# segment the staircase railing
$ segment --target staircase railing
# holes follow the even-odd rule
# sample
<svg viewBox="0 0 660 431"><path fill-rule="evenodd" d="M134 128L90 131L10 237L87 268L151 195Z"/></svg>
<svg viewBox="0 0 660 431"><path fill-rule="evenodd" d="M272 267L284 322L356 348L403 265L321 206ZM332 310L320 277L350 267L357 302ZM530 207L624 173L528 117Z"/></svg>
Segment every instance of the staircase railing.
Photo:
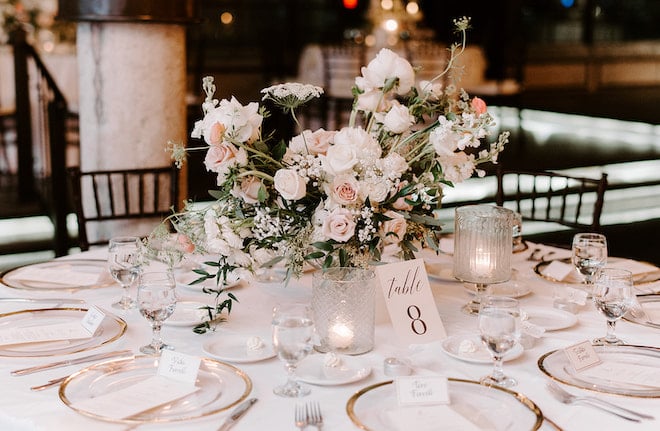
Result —
<svg viewBox="0 0 660 431"><path fill-rule="evenodd" d="M12 33L11 41L14 53L14 61L16 104L16 136L18 160L18 188L20 199L27 201L38 199L42 202L54 226L53 250L58 257L67 254L69 246L69 237L65 219L70 208L66 172L66 121L68 113L67 101L33 46L27 42L25 30L19 29Z"/></svg>

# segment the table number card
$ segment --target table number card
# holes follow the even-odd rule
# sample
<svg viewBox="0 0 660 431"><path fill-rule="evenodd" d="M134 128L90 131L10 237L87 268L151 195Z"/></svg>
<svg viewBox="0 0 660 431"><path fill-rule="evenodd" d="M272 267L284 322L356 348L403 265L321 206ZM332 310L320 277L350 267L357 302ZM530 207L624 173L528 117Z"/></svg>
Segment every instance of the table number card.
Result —
<svg viewBox="0 0 660 431"><path fill-rule="evenodd" d="M443 376L408 376L404 377L396 377L395 384L398 402L400 406L422 405L445 404L449 404L448 379Z"/></svg>
<svg viewBox="0 0 660 431"><path fill-rule="evenodd" d="M446 338L446 333L433 297L422 258L406 261L382 265L375 268L390 317L394 328L401 341L410 344L428 343Z"/></svg>
<svg viewBox="0 0 660 431"><path fill-rule="evenodd" d="M589 341L584 341L568 347L564 349L570 363L577 372L581 371L601 363L601 361L592 345Z"/></svg>

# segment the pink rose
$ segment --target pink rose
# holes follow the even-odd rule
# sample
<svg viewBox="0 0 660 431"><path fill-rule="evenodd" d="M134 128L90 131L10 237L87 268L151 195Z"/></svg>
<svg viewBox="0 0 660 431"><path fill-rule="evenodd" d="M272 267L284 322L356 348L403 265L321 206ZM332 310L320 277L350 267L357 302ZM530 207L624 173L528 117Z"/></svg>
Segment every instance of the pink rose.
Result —
<svg viewBox="0 0 660 431"><path fill-rule="evenodd" d="M247 155L243 149L240 149L230 143L223 142L215 145L210 146L207 152L204 163L207 169L208 170L214 172L220 172L226 169L227 165L231 163L243 164L247 163Z"/></svg>
<svg viewBox="0 0 660 431"><path fill-rule="evenodd" d="M326 154L328 148L334 137L335 131L327 131L322 128L312 132L306 129L303 133L292 138L289 145L289 149L294 152L300 154L309 154L311 155Z"/></svg>
<svg viewBox="0 0 660 431"><path fill-rule="evenodd" d="M236 184L234 189L233 189L231 194L242 199L249 204L254 204L258 202L258 193L262 186L262 181L258 178L254 176L250 176L243 178L240 184Z"/></svg>
<svg viewBox="0 0 660 431"><path fill-rule="evenodd" d="M332 239L338 242L346 242L354 235L356 224L353 219L353 216L349 210L340 207L333 210L324 220L322 228L323 235L327 238Z"/></svg>
<svg viewBox="0 0 660 431"><path fill-rule="evenodd" d="M471 108L479 115L485 114L487 111L487 106L485 102L485 101L478 97L474 97L471 102Z"/></svg>
<svg viewBox="0 0 660 431"><path fill-rule="evenodd" d="M188 236L181 234L177 234L177 241L182 250L186 253L193 253L195 249L194 245Z"/></svg>
<svg viewBox="0 0 660 431"><path fill-rule="evenodd" d="M223 141L224 137L224 133L226 129L222 123L216 122L210 128L210 132L208 141L212 145L218 145Z"/></svg>
<svg viewBox="0 0 660 431"><path fill-rule="evenodd" d="M405 196L402 196L397 199L392 205L394 209L405 211L409 211L413 209L413 206L406 202L405 198L411 196L409 195ZM404 180L404 182L399 183L398 190L399 190L404 187L407 186L408 182Z"/></svg>
<svg viewBox="0 0 660 431"><path fill-rule="evenodd" d="M331 192L333 200L342 205L349 205L355 203L358 198L358 188L359 186L357 180L351 175L338 175L333 180Z"/></svg>
<svg viewBox="0 0 660 431"><path fill-rule="evenodd" d="M381 225L381 233L383 237L383 242L386 244L398 244L403 240L407 229L407 223L403 215L393 211L388 211L383 214L391 219L383 222Z"/></svg>

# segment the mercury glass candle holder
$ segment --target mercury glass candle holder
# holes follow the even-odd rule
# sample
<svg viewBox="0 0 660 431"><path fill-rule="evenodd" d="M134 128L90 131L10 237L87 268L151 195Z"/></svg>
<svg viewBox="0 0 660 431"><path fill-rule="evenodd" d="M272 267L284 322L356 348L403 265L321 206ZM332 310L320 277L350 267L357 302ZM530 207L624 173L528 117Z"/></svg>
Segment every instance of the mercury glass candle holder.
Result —
<svg viewBox="0 0 660 431"><path fill-rule="evenodd" d="M337 267L315 272L313 280L312 306L318 339L318 343L313 347L318 351L323 353L330 352L352 355L365 353L373 349L375 328L375 273L369 269Z"/></svg>
<svg viewBox="0 0 660 431"><path fill-rule="evenodd" d="M487 293L488 285L508 281L511 275L512 238L515 215L513 211L500 207L489 205L470 205L457 208L455 212L454 255L454 277L463 282L475 284L476 290L473 299L463 307L463 311L469 314L478 314L482 297Z"/></svg>

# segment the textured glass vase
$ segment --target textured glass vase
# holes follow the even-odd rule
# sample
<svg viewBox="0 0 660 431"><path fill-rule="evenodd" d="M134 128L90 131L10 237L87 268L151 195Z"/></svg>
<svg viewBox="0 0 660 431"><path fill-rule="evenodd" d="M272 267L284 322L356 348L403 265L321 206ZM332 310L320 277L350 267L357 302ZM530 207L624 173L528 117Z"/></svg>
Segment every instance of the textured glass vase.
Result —
<svg viewBox="0 0 660 431"><path fill-rule="evenodd" d="M369 269L337 267L315 272L313 282L312 305L315 324L319 342L314 346L316 350L323 353L330 352L353 355L365 353L373 349L374 343L375 321L375 273Z"/></svg>

